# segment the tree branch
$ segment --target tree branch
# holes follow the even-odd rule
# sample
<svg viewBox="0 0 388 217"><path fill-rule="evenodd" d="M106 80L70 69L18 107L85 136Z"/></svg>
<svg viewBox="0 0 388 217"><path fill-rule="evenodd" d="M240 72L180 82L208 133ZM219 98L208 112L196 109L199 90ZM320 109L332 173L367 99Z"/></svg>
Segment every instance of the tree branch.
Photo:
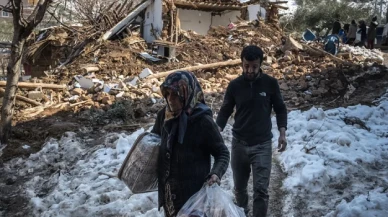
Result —
<svg viewBox="0 0 388 217"><path fill-rule="evenodd" d="M18 28L19 26L23 26L22 23L20 23L22 11L21 8L21 4L22 4L21 0L10 0L11 7L13 18L14 29Z"/></svg>
<svg viewBox="0 0 388 217"><path fill-rule="evenodd" d="M64 27L67 29L71 30L72 31L78 32L80 31L68 26L59 20L55 15L55 14L49 11L46 12L51 15L54 19Z"/></svg>
<svg viewBox="0 0 388 217"><path fill-rule="evenodd" d="M26 29L28 31L26 32L31 31L41 22L44 17L46 11L49 5L49 4L53 2L53 0L39 0L32 13L27 19L28 23Z"/></svg>

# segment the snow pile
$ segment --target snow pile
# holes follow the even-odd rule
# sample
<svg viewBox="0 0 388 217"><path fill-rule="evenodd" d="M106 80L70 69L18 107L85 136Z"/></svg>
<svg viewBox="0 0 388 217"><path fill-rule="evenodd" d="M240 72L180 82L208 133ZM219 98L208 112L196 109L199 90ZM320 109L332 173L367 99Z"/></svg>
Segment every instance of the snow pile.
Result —
<svg viewBox="0 0 388 217"><path fill-rule="evenodd" d="M384 217L388 216L388 208L387 210L388 199L387 190L382 188L378 188L367 193L367 195L362 195L356 196L349 204L344 200L337 206L337 210L330 213L325 217L352 217L356 216L379 217ZM380 193L384 191L386 193Z"/></svg>
<svg viewBox="0 0 388 217"><path fill-rule="evenodd" d="M15 163L25 167L27 169L22 169L20 173L46 170L57 171L48 179L41 176L36 176L27 183L27 195L31 198L31 202L35 216L104 216L117 215L138 217L156 217L160 215L157 209L157 193L152 193L137 195L133 195L121 181L115 178L111 178L104 174L112 174L116 175L120 167L137 136L145 130L141 129L130 135L120 134L113 134L107 135L105 142L99 146L89 149L78 140L73 133L68 134L58 141L53 140L47 143L40 152L33 155L26 161L19 160ZM108 141L113 139L117 139L112 143Z"/></svg>
<svg viewBox="0 0 388 217"><path fill-rule="evenodd" d="M126 156L136 139L145 129L141 129L130 135L122 134L106 134L104 141L97 146L88 147L86 142L77 137L75 133L67 133L58 141L53 139L47 142L40 152L32 155L26 160L16 159L8 164L6 169L13 170L19 169L19 175L33 174L36 176L26 183L26 191L32 206L34 216L44 217L53 216L117 216L140 217L162 217L163 213L158 211L157 207L158 203L157 192L142 194L132 194L122 181L108 175L117 175L119 169ZM229 167L222 180L221 187L232 196L233 179L231 170ZM229 127L225 131L227 144L230 148L231 134L231 128ZM47 173L51 174L48 178Z"/></svg>
<svg viewBox="0 0 388 217"><path fill-rule="evenodd" d="M383 100L375 107L363 106L359 105L346 108L339 108L325 111L321 109L313 108L306 112L296 111L289 112L289 123L287 133L287 137L289 144L287 151L278 156L288 176L284 182L284 187L290 194L291 201L297 202L296 206L304 204L307 208L302 215L311 215L311 209L316 216L322 216L332 211L327 217L336 216L370 216L377 213L373 216L388 216L388 207L381 204L388 204L388 192L381 189L388 187L388 101ZM275 139L278 135L274 128ZM364 202L363 198L370 198Z"/></svg>

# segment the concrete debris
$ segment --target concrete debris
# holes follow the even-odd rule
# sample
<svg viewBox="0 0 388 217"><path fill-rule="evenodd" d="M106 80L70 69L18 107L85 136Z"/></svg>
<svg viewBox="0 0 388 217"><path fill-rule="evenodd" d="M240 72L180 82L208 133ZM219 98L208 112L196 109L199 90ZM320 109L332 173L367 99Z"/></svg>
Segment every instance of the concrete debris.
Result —
<svg viewBox="0 0 388 217"><path fill-rule="evenodd" d="M145 68L139 75L139 78L142 79L148 77L148 76L153 74L153 73L149 68Z"/></svg>

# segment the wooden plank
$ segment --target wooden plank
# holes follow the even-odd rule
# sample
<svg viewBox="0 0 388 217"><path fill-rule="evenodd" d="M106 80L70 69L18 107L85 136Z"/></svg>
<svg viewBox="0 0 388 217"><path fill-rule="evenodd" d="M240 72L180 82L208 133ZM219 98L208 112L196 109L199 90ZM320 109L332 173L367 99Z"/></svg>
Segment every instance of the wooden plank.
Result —
<svg viewBox="0 0 388 217"><path fill-rule="evenodd" d="M278 5L274 5L272 6L280 9L286 10L290 9L289 8L285 6Z"/></svg>
<svg viewBox="0 0 388 217"><path fill-rule="evenodd" d="M175 29L176 27L175 31L176 29L175 34L175 44L178 44L178 37L179 39L180 26L179 13L179 9L177 9L176 12L176 22Z"/></svg>
<svg viewBox="0 0 388 217"><path fill-rule="evenodd" d="M29 88L34 89L38 87L40 87L44 89L65 89L66 87L66 85L58 85L54 84L38 83L22 82L18 82L18 87L21 88ZM0 81L0 87L2 87L6 86L6 81Z"/></svg>
<svg viewBox="0 0 388 217"><path fill-rule="evenodd" d="M172 0L172 4L170 12L171 19L170 22L170 41L173 42L174 40L173 36L174 34L174 12L173 7L174 3L173 0Z"/></svg>
<svg viewBox="0 0 388 217"><path fill-rule="evenodd" d="M269 4L285 4L289 2L287 1L279 1L275 2L269 2Z"/></svg>
<svg viewBox="0 0 388 217"><path fill-rule="evenodd" d="M16 98L17 100L25 102L35 106L42 106L42 104L36 101L22 96L16 95ZM0 93L4 94L5 92L6 91L2 88L0 88Z"/></svg>
<svg viewBox="0 0 388 217"><path fill-rule="evenodd" d="M155 40L152 42L156 45L172 46L178 46L173 42L166 41L160 40Z"/></svg>
<svg viewBox="0 0 388 217"><path fill-rule="evenodd" d="M232 66L236 65L241 64L241 59L234 59L236 60L231 60L227 61L214 63L201 65L195 66L191 66L179 69L172 70L155 74L148 76L147 79L154 78L159 78L167 76L172 73L178 71L194 71L204 69L217 68L219 67Z"/></svg>

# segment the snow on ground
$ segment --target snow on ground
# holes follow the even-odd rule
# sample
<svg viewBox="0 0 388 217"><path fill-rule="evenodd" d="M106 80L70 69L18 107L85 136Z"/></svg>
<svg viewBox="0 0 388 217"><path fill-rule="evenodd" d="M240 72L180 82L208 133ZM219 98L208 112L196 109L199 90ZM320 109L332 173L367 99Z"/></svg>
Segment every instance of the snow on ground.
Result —
<svg viewBox="0 0 388 217"><path fill-rule="evenodd" d="M141 129L130 135L120 134L109 134L101 145L91 149L86 147L74 133L68 133L58 141L54 140L49 141L41 151L30 156L28 160L15 162L23 167L19 172L22 176L23 173L39 173L39 171L46 170L56 171L49 179L40 176L36 176L26 184L27 194L31 199L31 204L34 211L34 215L43 217L47 216L117 216L150 217L159 216L157 209L157 195L154 193L150 193L138 195L133 195L121 181L115 178L110 178L102 173L116 175L129 150L140 133L145 131Z"/></svg>
<svg viewBox="0 0 388 217"><path fill-rule="evenodd" d="M381 217L388 215L388 106L387 94L377 106L373 107L359 105L346 108L340 108L324 111L315 107L306 112L296 111L289 112L289 123L287 133L289 145L287 151L279 156L280 161L287 175L283 186L289 193L287 200L295 203L288 207L287 213L297 216L323 216L330 217L339 216L343 217L370 216ZM278 133L274 131L276 139Z"/></svg>
<svg viewBox="0 0 388 217"><path fill-rule="evenodd" d="M35 216L43 217L56 216L62 217L113 216L142 217L159 217L164 216L157 210L157 193L150 193L134 195L130 191L121 181L115 178L111 178L107 175L116 175L127 154L138 135L145 131L141 129L130 135L122 134L109 134L105 136L105 141L96 147L87 147L84 141L77 137L75 133L67 133L59 140L51 140L47 142L40 152L31 155L27 160L15 159L6 166L8 170L18 170L19 175L34 174L43 174L37 175L26 184L26 190L27 196L32 199L30 202ZM222 181L222 186L231 196L233 183L231 169L229 168ZM48 178L43 175L45 171L50 171L54 173ZM226 140L231 141L227 137Z"/></svg>
<svg viewBox="0 0 388 217"><path fill-rule="evenodd" d="M289 113L288 139L289 145L286 152L276 155L288 176L285 180L283 186L288 193L285 199L288 204L284 207L284 216L319 216L334 217L375 216L379 217L388 216L388 165L388 93L375 107L361 106L362 105L324 111L315 107L305 112L293 111ZM75 133L67 133L59 140L50 139L39 153L33 154L26 160L15 159L5 165L8 170L18 171L19 175L32 174L36 176L25 184L26 192L35 216L43 217L54 216L68 216L77 217L98 216L161 217L162 215L157 209L157 192L136 195L132 194L122 182L115 178L111 178L105 174L117 174L122 162L137 136L145 130L141 129L130 135L113 133L105 135L99 145L89 145L88 140L77 137ZM222 188L231 195L233 184L232 173L230 167L222 180ZM231 133L230 125L223 133L227 145L230 149ZM274 118L273 120L274 148L276 148L278 133ZM47 178L47 172L52 175ZM362 122L357 122L357 117ZM361 124L365 123L364 129ZM351 125L352 120L355 124Z"/></svg>

